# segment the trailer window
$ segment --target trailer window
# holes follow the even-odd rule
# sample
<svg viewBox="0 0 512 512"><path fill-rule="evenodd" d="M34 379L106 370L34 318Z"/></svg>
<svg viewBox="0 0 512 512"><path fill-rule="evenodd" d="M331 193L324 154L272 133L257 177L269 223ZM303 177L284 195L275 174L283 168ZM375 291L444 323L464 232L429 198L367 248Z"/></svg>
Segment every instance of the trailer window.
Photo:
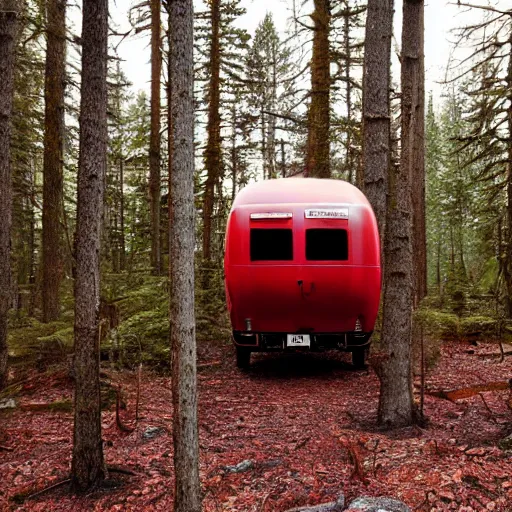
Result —
<svg viewBox="0 0 512 512"><path fill-rule="evenodd" d="M282 260L293 260L293 254L292 229L251 229L250 236L250 253L251 261Z"/></svg>
<svg viewBox="0 0 512 512"><path fill-rule="evenodd" d="M333 260L338 261L348 260L348 242L347 231L343 229L306 229L306 260L319 261Z"/></svg>

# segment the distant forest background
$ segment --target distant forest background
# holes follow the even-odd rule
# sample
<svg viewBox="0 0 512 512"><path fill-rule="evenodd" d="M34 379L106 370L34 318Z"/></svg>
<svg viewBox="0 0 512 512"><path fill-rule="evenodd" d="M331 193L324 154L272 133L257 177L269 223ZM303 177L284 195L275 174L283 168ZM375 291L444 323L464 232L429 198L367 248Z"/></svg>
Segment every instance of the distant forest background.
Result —
<svg viewBox="0 0 512 512"><path fill-rule="evenodd" d="M261 20L253 37L237 26L237 18L244 13L244 2L211 0L195 12L196 173L195 180L199 324L225 330L222 279L224 229L231 204L237 192L249 181L299 175L313 175L343 179L364 188L362 160L362 95L365 6L361 1L318 2L313 5L290 2L290 22L287 34L277 32L270 12ZM472 53L450 73L442 95L426 94L425 154L426 170L426 240L429 305L450 314L476 314L487 317L487 328L502 329L503 319L512 315L512 250L510 242L512 209L512 44L509 39L512 19L508 11L478 9L479 22L459 30L455 35ZM74 243L78 154L78 117L80 74L80 37L65 28L65 2L28 0L24 6L16 58L12 143L13 205L12 240L14 323L35 316L45 322L62 320L62 308L69 309L74 268ZM105 303L122 296L124 287L133 291L133 283L149 283L153 294L155 277L166 273L168 253L168 185L167 88L168 25L167 2L151 1L130 7L131 32L120 34L111 19L108 79L108 161L101 254ZM132 91L116 52L125 38L147 32L148 56L152 63L152 93ZM155 302L143 301L143 324L134 319L125 330L146 330L159 336L166 332L167 312L156 297ZM394 164L399 160L399 79L395 76L391 93ZM50 146L51 133L63 133L61 149ZM59 115L45 118L45 100ZM57 80L45 88L45 68L48 80ZM324 117L317 123L314 112Z"/></svg>

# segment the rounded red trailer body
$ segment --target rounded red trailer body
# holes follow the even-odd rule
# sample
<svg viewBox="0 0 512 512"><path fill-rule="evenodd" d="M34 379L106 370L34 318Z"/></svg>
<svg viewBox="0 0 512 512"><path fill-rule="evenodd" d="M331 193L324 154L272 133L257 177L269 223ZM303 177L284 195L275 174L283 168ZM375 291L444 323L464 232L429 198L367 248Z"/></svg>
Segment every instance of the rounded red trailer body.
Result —
<svg viewBox="0 0 512 512"><path fill-rule="evenodd" d="M344 181L306 178L287 178L254 183L244 188L236 197L229 217L226 234L225 265L225 286L239 366L248 365L251 351L282 350L289 348L305 348L311 350L337 348L353 352L354 364L364 364L364 347L368 345L378 312L381 284L380 251L377 223L369 202L357 188Z"/></svg>

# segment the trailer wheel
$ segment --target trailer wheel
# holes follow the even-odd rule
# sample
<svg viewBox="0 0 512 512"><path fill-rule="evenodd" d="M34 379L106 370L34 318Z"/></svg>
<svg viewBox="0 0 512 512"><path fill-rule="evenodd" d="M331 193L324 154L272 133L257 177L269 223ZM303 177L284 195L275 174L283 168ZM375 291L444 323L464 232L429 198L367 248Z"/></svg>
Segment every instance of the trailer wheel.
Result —
<svg viewBox="0 0 512 512"><path fill-rule="evenodd" d="M365 368L366 350L365 346L360 348L357 348L352 350L352 362L354 367L359 368Z"/></svg>
<svg viewBox="0 0 512 512"><path fill-rule="evenodd" d="M236 357L237 367L241 369L247 369L250 365L250 361L251 351L244 347L236 347Z"/></svg>

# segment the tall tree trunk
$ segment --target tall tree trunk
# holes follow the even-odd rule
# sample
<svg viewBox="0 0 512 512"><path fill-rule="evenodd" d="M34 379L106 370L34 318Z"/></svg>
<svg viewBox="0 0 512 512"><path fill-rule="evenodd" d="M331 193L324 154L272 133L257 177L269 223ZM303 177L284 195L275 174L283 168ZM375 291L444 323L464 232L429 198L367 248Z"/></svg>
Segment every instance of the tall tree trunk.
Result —
<svg viewBox="0 0 512 512"><path fill-rule="evenodd" d="M120 222L119 231L119 240L120 262L120 270L122 271L126 270L126 254L125 231L125 223L124 200L124 166L125 164L123 156L121 156L119 162L119 218Z"/></svg>
<svg viewBox="0 0 512 512"><path fill-rule="evenodd" d="M416 307L427 294L427 265L425 191L425 99L424 76L424 14L423 1L416 3L418 22L418 65L418 79L416 83L417 91L415 92L416 102L413 106L415 110L415 121L411 168L412 174L411 184L413 221L413 258L414 280L414 303Z"/></svg>
<svg viewBox="0 0 512 512"><path fill-rule="evenodd" d="M346 158L345 167L348 172L348 182L353 183L355 173L356 175L356 184L360 187L362 187L364 178L362 175L361 168L354 169L354 162L352 146L352 88L350 70L352 62L351 59L350 34L350 16L348 11L344 18L343 32L345 57L344 55L345 67L344 73L345 75L346 101L347 116L346 147ZM349 6L348 1L346 4L347 10Z"/></svg>
<svg viewBox="0 0 512 512"><path fill-rule="evenodd" d="M382 361L378 371L381 384L378 417L380 425L389 428L395 428L412 424L415 419L415 409L413 397L411 359L413 292L412 216L411 185L417 122L419 81L423 78L420 69L422 33L420 29L423 6L422 0L405 0L403 10L401 83L402 87L401 136L402 145L400 165L396 175L391 175L388 181L389 189L384 245L384 288L383 324L381 337Z"/></svg>
<svg viewBox="0 0 512 512"><path fill-rule="evenodd" d="M507 230L508 238L506 246L506 255L504 267L504 273L507 296L506 311L509 318L512 318L512 33L509 40L510 45L507 78L508 94L509 103L507 110L507 123L508 133L507 152L508 156L507 169L507 186L506 190L507 196Z"/></svg>
<svg viewBox="0 0 512 512"><path fill-rule="evenodd" d="M327 178L331 177L330 164L330 88L331 84L330 73L330 60L329 35L331 15L330 10L330 0L314 0L315 10L311 16L314 23L313 48L311 66L311 99L309 107L308 118L307 158L306 162L305 177Z"/></svg>
<svg viewBox="0 0 512 512"><path fill-rule="evenodd" d="M391 167L391 149L390 145L391 135L390 108L390 70L391 44L393 17L393 0L369 0L368 5L365 38L363 89L363 146L364 190L367 197L371 204L377 219L381 240L384 238L384 230L386 219L386 202L388 174Z"/></svg>
<svg viewBox="0 0 512 512"><path fill-rule="evenodd" d="M171 102L172 150L172 168L169 173L171 198L169 241L170 251L170 331L172 378L174 459L175 477L175 512L201 512L199 469L199 455L197 413L197 381L194 301L194 248L195 244L194 167L193 32L193 0L175 0L170 4L171 42L170 67L169 74L172 86Z"/></svg>
<svg viewBox="0 0 512 512"><path fill-rule="evenodd" d="M108 28L108 0L83 0L82 48L82 72L80 118L80 149L78 177L75 301L75 350L74 369L76 378L74 437L71 480L74 488L80 492L100 484L106 475L102 445L99 368L100 245L104 210L103 204L105 177L107 164L107 50Z"/></svg>
<svg viewBox="0 0 512 512"><path fill-rule="evenodd" d="M207 135L207 143L205 151L205 166L207 174L203 199L203 258L207 261L211 260L212 219L214 206L214 192L216 184L221 176L221 160L220 103L220 0L211 0L211 18L212 28L210 54L210 81L209 85Z"/></svg>
<svg viewBox="0 0 512 512"><path fill-rule="evenodd" d="M283 139L280 140L281 160L281 175L283 178L286 177L286 164L285 147L285 143Z"/></svg>
<svg viewBox="0 0 512 512"><path fill-rule="evenodd" d="M236 131L238 119L237 118L237 106L236 102L233 102L232 109L231 137L231 156L232 178L231 205L233 203L236 195L237 187L238 172L237 165L237 146L236 148L237 131Z"/></svg>
<svg viewBox="0 0 512 512"><path fill-rule="evenodd" d="M19 7L15 0L0 0L0 389L6 386L8 375L8 347L7 343L8 311L11 305L11 268L10 264L11 234L12 181L11 177L10 156L11 129L14 77L15 53L15 42L17 26L16 20Z"/></svg>
<svg viewBox="0 0 512 512"><path fill-rule="evenodd" d="M66 40L66 0L47 0L47 44L45 78L45 118L43 174L42 253L43 276L42 291L43 321L48 322L56 320L60 314L59 288L63 272L63 239L62 216L63 181L64 100L65 84Z"/></svg>
<svg viewBox="0 0 512 512"><path fill-rule="evenodd" d="M260 112L260 121L261 143L261 155L263 175L263 179L271 178L267 172L268 170L267 151L267 133L265 128L266 126L266 122L264 110L265 106L263 105Z"/></svg>
<svg viewBox="0 0 512 512"><path fill-rule="evenodd" d="M160 207L161 182L160 163L160 144L161 140L160 131L160 117L161 97L160 92L162 59L161 42L161 4L160 0L151 0L151 118L150 141L150 177L149 182L151 210L151 265L155 274L160 275L162 271L160 225Z"/></svg>

